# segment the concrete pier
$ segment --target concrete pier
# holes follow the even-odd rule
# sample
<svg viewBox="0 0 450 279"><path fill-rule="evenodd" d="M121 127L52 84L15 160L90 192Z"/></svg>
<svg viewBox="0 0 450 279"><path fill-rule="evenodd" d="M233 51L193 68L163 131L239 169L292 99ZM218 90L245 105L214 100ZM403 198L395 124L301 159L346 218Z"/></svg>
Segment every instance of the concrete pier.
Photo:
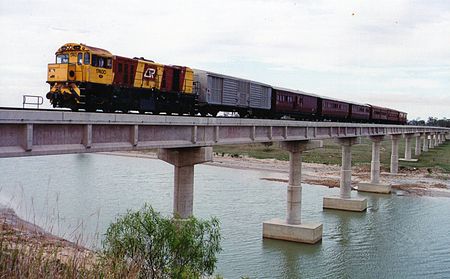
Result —
<svg viewBox="0 0 450 279"><path fill-rule="evenodd" d="M423 152L428 152L429 150L429 144L428 135L429 137L428 133L424 133L423 140L423 149L422 147Z"/></svg>
<svg viewBox="0 0 450 279"><path fill-rule="evenodd" d="M429 149L433 149L435 147L434 136L435 136L434 134L430 134L429 139Z"/></svg>
<svg viewBox="0 0 450 279"><path fill-rule="evenodd" d="M423 135L419 134L414 138L416 139L415 144L415 156L420 156L421 154L421 142L422 136Z"/></svg>
<svg viewBox="0 0 450 279"><path fill-rule="evenodd" d="M352 198L351 195L351 146L356 143L356 138L339 138L338 141L342 148L342 163L341 168L340 191L340 197L323 197L323 208L330 209L334 209L352 211L363 211L367 209L367 199L363 198Z"/></svg>
<svg viewBox="0 0 450 279"><path fill-rule="evenodd" d="M358 191L364 192L381 193L387 194L391 192L391 186L389 185L380 184L380 144L384 137L385 136L372 136L370 138L372 142L372 150L371 173L371 178L370 183L358 183Z"/></svg>
<svg viewBox="0 0 450 279"><path fill-rule="evenodd" d="M412 143L411 145L412 139L415 135L416 134L406 134L404 135L405 139L405 153L404 158L398 159L401 161L415 162L418 160L416 159L412 159L411 155L411 151Z"/></svg>
<svg viewBox="0 0 450 279"><path fill-rule="evenodd" d="M319 223L307 224L301 222L301 203L302 197L301 174L301 167L302 163L301 156L304 151L320 147L323 145L322 141L294 141L292 142L282 142L281 147L289 152L290 157L289 168L289 182L287 188L287 214L285 220L275 219L263 222L263 237L268 238L313 244L322 239L323 226Z"/></svg>
<svg viewBox="0 0 450 279"><path fill-rule="evenodd" d="M398 145L401 135L395 134L396 135L391 135L392 147L391 152L391 156L390 173L393 174L397 174L398 172Z"/></svg>
<svg viewBox="0 0 450 279"><path fill-rule="evenodd" d="M194 182L194 165L210 161L212 161L213 157L212 147L193 147L191 148L184 148L162 149L158 149L158 158L170 164L174 165L174 186L173 209L173 215L178 218L185 219L192 215L193 215L193 204Z"/></svg>

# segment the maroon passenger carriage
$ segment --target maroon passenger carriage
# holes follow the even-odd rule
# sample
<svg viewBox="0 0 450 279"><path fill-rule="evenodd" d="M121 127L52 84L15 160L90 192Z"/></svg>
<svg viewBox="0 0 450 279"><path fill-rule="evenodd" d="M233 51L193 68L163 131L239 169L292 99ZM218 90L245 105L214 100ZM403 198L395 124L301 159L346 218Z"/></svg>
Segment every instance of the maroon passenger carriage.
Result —
<svg viewBox="0 0 450 279"><path fill-rule="evenodd" d="M297 90L288 89L277 87L272 87L272 113L275 117L279 118L287 116L297 119L314 119L318 117L318 102L319 96L301 91Z"/></svg>
<svg viewBox="0 0 450 279"><path fill-rule="evenodd" d="M349 119L356 122L369 122L370 120L370 107L371 106L362 104L354 103L350 103L350 106Z"/></svg>
<svg viewBox="0 0 450 279"><path fill-rule="evenodd" d="M349 119L350 113L350 105L348 102L330 98L326 97L327 98L319 98L318 107L319 114L323 120L340 121Z"/></svg>

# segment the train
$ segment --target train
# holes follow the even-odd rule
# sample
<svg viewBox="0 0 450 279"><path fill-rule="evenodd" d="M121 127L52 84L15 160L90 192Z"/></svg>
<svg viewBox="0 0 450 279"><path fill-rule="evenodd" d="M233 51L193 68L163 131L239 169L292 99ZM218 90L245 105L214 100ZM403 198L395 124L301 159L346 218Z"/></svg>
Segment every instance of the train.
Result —
<svg viewBox="0 0 450 279"><path fill-rule="evenodd" d="M50 90L46 95L53 107L68 108L74 111L82 110L90 112L101 110L105 112L124 112L137 111L141 113L213 116L228 112L240 117L321 121L334 121L400 124L407 124L407 113L392 109L368 104L364 104L331 98L311 93L279 87L259 82L178 65L164 65L142 57L129 58L115 55L104 49L76 43L66 43L58 49L55 55L55 63L48 64L47 82L50 86Z"/></svg>

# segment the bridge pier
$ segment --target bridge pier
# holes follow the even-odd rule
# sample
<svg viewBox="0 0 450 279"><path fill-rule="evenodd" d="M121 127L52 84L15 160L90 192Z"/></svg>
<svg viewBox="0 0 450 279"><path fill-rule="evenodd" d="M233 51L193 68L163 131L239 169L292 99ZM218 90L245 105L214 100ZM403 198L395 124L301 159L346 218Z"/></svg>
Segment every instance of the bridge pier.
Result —
<svg viewBox="0 0 450 279"><path fill-rule="evenodd" d="M423 142L423 146L422 148L423 152L428 152L429 150L429 146L428 133L424 133Z"/></svg>
<svg viewBox="0 0 450 279"><path fill-rule="evenodd" d="M432 134L430 134L429 147L429 149L433 149L435 148L434 137L435 136L432 132Z"/></svg>
<svg viewBox="0 0 450 279"><path fill-rule="evenodd" d="M415 140L416 138L415 145L415 156L420 156L421 154L421 140L422 136L423 135L419 134L417 136L416 134Z"/></svg>
<svg viewBox="0 0 450 279"><path fill-rule="evenodd" d="M380 184L380 146L381 142L384 138L384 136L371 136L370 138L372 142L372 150L371 173L371 179L370 183L358 183L358 191L365 192L380 193L387 194L391 192L391 185Z"/></svg>
<svg viewBox="0 0 450 279"><path fill-rule="evenodd" d="M395 135L391 135L392 147L391 154L390 173L393 174L397 174L398 172L398 145L401 135L397 134L393 134Z"/></svg>
<svg viewBox="0 0 450 279"><path fill-rule="evenodd" d="M302 163L301 158L302 152L323 146L321 141L291 141L289 142L282 142L281 147L289 152L290 159L289 166L289 181L287 189L287 213L286 220L274 219L263 222L263 237L268 238L298 242L313 244L321 240L323 228L322 224L317 223L311 224L306 224L301 222L301 200L302 196L301 175L301 167Z"/></svg>
<svg viewBox="0 0 450 279"><path fill-rule="evenodd" d="M351 211L362 211L366 210L367 206L367 199L363 198L352 198L351 195L351 146L356 143L356 137L350 138L339 138L338 141L341 146L342 150L341 178L340 183L340 197L323 197L323 208L330 209L344 210Z"/></svg>
<svg viewBox="0 0 450 279"><path fill-rule="evenodd" d="M212 147L193 147L191 148L182 148L158 149L158 158L170 164L174 165L174 186L173 209L173 214L175 218L185 219L193 215L193 204L194 182L194 165L210 161L212 161L213 156Z"/></svg>
<svg viewBox="0 0 450 279"><path fill-rule="evenodd" d="M418 160L416 159L412 159L411 152L412 139L415 134L406 134L404 135L405 139L405 154L404 158L401 158L399 159L400 161L415 162Z"/></svg>

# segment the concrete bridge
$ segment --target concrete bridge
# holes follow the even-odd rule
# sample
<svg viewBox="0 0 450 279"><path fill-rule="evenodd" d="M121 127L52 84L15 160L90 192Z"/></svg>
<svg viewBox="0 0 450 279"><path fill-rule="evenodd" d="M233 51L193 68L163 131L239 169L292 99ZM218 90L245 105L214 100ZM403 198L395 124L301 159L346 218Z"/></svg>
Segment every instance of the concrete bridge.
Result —
<svg viewBox="0 0 450 279"><path fill-rule="evenodd" d="M357 186L359 191L382 193L390 193L390 185L380 185L380 142L384 140L392 140L391 173L397 174L399 160L411 160L412 139L415 139L415 156L445 142L450 132L449 128L369 124L248 119L140 115L128 114L80 113L58 111L0 110L0 157L10 157L44 155L114 151L138 150L158 148L158 158L174 165L174 192L173 211L174 215L185 218L193 214L194 165L212 160L212 145L272 142L281 142L281 146L290 153L289 183L287 189L287 215L285 219L270 220L263 223L263 237L310 243L316 243L322 239L322 224L304 224L301 220L301 154L305 151L322 146L322 139L335 139L342 147L342 159L340 189L340 196L323 198L323 208L356 211L365 211L367 207L367 199L351 198L351 148L360 137L369 137L372 141L371 181ZM405 138L405 157L399 159L398 143L401 138Z"/></svg>

